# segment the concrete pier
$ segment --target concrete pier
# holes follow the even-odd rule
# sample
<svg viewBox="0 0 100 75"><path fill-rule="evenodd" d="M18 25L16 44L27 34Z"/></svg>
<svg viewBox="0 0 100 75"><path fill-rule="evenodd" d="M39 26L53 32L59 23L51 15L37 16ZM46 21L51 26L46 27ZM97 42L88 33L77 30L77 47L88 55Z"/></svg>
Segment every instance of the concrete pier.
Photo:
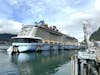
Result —
<svg viewBox="0 0 100 75"><path fill-rule="evenodd" d="M86 59L82 59L81 57L81 59L76 56L71 58L72 64L72 75L100 75L100 63L96 62L96 60Z"/></svg>

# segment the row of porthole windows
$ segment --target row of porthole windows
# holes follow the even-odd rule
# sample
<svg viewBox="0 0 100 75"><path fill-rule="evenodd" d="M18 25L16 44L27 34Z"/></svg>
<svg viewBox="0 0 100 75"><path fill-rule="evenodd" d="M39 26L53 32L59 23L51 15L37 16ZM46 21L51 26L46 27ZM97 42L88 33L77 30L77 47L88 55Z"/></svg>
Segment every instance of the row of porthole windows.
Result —
<svg viewBox="0 0 100 75"><path fill-rule="evenodd" d="M59 44L68 45L77 44L77 42L64 42L56 41L44 40L43 43L52 44Z"/></svg>

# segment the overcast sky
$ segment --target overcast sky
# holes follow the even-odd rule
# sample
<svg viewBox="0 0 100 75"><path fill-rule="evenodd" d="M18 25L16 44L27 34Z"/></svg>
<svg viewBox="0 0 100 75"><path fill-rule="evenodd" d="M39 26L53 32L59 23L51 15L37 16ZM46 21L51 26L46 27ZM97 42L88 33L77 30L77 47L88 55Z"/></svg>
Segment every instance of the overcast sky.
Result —
<svg viewBox="0 0 100 75"><path fill-rule="evenodd" d="M89 20L90 25L91 25L90 27L92 31L92 32L96 30L100 25L100 0L0 0L0 33L19 33L17 32L21 30L20 29L22 24L34 24L35 21L38 21L43 20L50 25L54 25L57 26L60 31L64 33L75 37L81 41L82 39L83 41L83 32L82 28L83 26L82 24L85 19Z"/></svg>

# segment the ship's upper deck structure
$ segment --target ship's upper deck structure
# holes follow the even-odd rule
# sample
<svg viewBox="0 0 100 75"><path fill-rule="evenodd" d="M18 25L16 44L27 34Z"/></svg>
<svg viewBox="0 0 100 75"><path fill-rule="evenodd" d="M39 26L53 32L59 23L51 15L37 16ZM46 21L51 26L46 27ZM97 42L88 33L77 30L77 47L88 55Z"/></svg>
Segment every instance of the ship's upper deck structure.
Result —
<svg viewBox="0 0 100 75"><path fill-rule="evenodd" d="M25 25L23 26L21 32L17 35L20 36L26 36L37 37L41 37L42 38L44 43L48 43L57 44L65 44L63 45L72 44L77 44L78 42L79 41L75 38L64 34L58 31L59 30L55 27L57 26L49 27L48 26L44 24L45 25L40 26L42 25Z"/></svg>

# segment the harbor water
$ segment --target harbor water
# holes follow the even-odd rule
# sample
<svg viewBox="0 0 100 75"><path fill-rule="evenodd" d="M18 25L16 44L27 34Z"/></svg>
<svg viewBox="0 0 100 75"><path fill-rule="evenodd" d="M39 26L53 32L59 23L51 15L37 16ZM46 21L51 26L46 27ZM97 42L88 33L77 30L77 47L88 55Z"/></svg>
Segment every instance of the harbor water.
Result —
<svg viewBox="0 0 100 75"><path fill-rule="evenodd" d="M25 53L18 53L11 55L9 53L8 54L6 50L0 50L0 75L71 75L72 70L71 67L71 56L75 56L73 55L77 54L77 51L73 50L67 51L43 51L39 53L32 52L30 53L31 52Z"/></svg>

